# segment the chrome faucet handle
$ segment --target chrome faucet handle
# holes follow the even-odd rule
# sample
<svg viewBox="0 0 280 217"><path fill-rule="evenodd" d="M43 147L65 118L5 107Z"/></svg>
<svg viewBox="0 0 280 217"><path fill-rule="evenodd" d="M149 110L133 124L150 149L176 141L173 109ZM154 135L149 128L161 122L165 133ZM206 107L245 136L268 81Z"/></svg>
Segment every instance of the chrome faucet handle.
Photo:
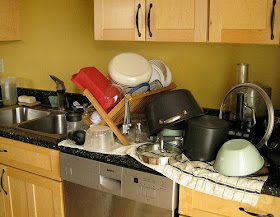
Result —
<svg viewBox="0 0 280 217"><path fill-rule="evenodd" d="M53 75L50 75L50 76L52 79L53 80L56 82L56 90L65 90L65 87L64 82Z"/></svg>

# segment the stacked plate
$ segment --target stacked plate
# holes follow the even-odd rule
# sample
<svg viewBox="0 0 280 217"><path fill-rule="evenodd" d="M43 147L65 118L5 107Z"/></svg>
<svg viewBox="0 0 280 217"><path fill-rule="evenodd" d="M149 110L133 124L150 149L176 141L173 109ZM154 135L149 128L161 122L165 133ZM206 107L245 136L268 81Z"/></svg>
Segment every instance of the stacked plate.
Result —
<svg viewBox="0 0 280 217"><path fill-rule="evenodd" d="M162 61L158 60L151 60L148 62L150 62L152 69L152 74L151 78L149 82L150 83L156 80L159 80L161 83L163 87L169 86L172 80L172 78L171 71L169 69Z"/></svg>
<svg viewBox="0 0 280 217"><path fill-rule="evenodd" d="M150 90L150 85L152 88L152 83L157 85L153 85L154 89L151 88L151 90L157 89L159 88L168 86L171 82L172 77L169 69L162 61L158 60L152 60L148 61L147 59L140 55L133 53L121 53L112 58L108 66L109 78L112 83L118 86L124 90L123 92L127 93L135 88L139 87L142 92Z"/></svg>

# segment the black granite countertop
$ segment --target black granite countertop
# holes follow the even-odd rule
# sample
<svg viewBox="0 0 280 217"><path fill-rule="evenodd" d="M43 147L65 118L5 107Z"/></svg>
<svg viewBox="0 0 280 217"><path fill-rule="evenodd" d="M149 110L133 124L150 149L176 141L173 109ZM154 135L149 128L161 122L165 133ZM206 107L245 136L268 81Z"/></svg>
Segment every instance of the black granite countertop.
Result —
<svg viewBox="0 0 280 217"><path fill-rule="evenodd" d="M59 150L65 153L71 154L77 156L99 161L116 165L133 169L139 170L145 172L161 175L161 174L143 165L131 157L126 155L127 156L121 156L105 154L90 152L83 150L68 147L58 146L59 141L62 141L58 139L46 138L48 137L37 136L32 133L22 133L16 130L10 129L4 129L0 127L0 136L7 138L16 140L36 145L48 148ZM275 165L271 164L269 167L270 173L268 179L265 183L262 189L261 193L264 194L280 197L280 168Z"/></svg>
<svg viewBox="0 0 280 217"><path fill-rule="evenodd" d="M0 136L3 137L32 144L48 148L59 150L65 153L71 154L77 156L99 161L125 167L142 171L159 175L162 175L157 172L143 165L131 157L129 156L121 156L105 154L90 152L83 150L73 148L58 146L58 143L64 139L62 138L55 138L43 135L39 135L35 133L22 131L22 130L11 127L5 127L0 125ZM280 197L280 168L272 164L268 167L270 171L268 179L265 183L262 189L261 193L274 196ZM31 95L37 95L38 91L33 92L33 90L25 89L21 89L18 91L22 94ZM68 97L75 101L78 95L73 94ZM40 96L43 92L47 96L55 94L44 91L41 91ZM82 101L86 102L86 100L82 97Z"/></svg>

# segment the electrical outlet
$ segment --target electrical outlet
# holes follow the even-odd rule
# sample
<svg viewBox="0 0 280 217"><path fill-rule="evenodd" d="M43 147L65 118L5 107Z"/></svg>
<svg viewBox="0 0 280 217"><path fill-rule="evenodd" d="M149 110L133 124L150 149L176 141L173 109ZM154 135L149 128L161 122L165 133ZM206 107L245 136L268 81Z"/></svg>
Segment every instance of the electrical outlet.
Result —
<svg viewBox="0 0 280 217"><path fill-rule="evenodd" d="M1 57L0 59L0 73L3 73L4 71L4 61Z"/></svg>

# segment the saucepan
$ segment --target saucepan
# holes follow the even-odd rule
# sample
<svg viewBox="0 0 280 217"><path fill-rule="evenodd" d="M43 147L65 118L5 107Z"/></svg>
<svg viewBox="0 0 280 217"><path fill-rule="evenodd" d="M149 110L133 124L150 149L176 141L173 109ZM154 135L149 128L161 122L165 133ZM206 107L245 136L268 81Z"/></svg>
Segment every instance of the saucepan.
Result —
<svg viewBox="0 0 280 217"><path fill-rule="evenodd" d="M212 116L204 115L204 116L193 118L186 121L186 129L185 135L183 141L183 152L189 159L193 160L197 160L207 162L214 160L220 148L223 144L228 138L229 125L227 121L220 119L216 116Z"/></svg>
<svg viewBox="0 0 280 217"><path fill-rule="evenodd" d="M157 97L152 99L150 103L147 106L145 112L149 131L149 135L153 135L157 133L168 126L181 122L188 119L204 115L203 111L196 101L194 97L190 91L185 89L179 89L163 93Z"/></svg>

